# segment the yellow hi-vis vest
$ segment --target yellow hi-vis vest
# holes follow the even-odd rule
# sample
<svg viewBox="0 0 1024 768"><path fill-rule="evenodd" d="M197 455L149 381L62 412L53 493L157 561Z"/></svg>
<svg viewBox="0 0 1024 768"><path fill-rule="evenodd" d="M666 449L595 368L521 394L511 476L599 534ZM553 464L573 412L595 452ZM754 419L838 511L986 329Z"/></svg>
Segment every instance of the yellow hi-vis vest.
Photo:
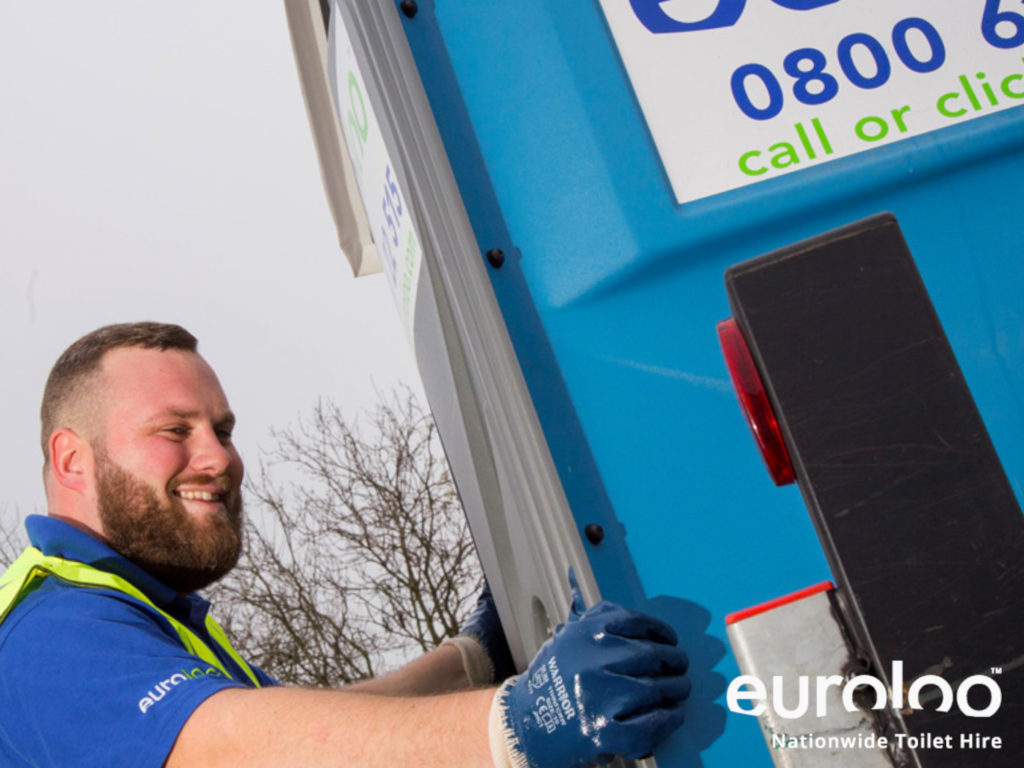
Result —
<svg viewBox="0 0 1024 768"><path fill-rule="evenodd" d="M159 608L130 582L118 576L83 563L52 556L45 556L38 548L28 547L15 561L0 578L0 624L4 621L17 604L30 592L39 586L46 577L52 576L72 586L113 590L127 595L155 610L175 629L183 645L188 652L221 671L229 679L233 679L222 663L201 638L185 625ZM262 687L252 670L231 646L223 630L208 614L204 623L210 636L246 674L255 687Z"/></svg>

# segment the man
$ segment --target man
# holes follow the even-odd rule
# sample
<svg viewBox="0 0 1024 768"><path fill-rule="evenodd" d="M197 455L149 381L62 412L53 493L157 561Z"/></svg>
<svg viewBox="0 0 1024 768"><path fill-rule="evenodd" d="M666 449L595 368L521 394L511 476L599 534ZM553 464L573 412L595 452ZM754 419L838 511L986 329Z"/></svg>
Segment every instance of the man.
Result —
<svg viewBox="0 0 1024 768"><path fill-rule="evenodd" d="M196 339L179 326L140 322L103 327L74 343L55 364L46 385L41 413L48 516L31 516L26 524L33 544L0 579L0 765L17 767L160 766L475 766L565 768L616 756L641 757L682 722L682 704L689 691L685 657L668 625L606 602L585 611L576 589L569 619L540 650L527 671L496 688L470 685L490 676L497 642L485 632L442 646L390 675L342 690L311 690L284 686L242 660L207 614L208 604L194 593L231 570L240 552L242 462L231 440L234 418L214 372L196 350Z"/></svg>

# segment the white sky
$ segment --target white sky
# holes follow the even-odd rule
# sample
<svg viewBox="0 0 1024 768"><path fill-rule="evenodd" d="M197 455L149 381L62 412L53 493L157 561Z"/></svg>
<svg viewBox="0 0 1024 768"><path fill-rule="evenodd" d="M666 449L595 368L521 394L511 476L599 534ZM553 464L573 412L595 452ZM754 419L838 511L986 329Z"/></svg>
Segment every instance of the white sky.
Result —
<svg viewBox="0 0 1024 768"><path fill-rule="evenodd" d="M43 508L38 439L38 405L47 372L61 350L81 335L105 323L148 319L181 323L200 338L200 350L214 367L240 420L236 439L251 467L270 427L288 425L320 396L332 396L349 412L374 405L376 394L401 381L419 388L413 360L381 275L354 280L341 252L325 201L289 41L282 0L238 3L215 0L9 0L0 5L0 303L3 359L0 393L9 410L0 457L3 468L0 514L9 518Z"/></svg>

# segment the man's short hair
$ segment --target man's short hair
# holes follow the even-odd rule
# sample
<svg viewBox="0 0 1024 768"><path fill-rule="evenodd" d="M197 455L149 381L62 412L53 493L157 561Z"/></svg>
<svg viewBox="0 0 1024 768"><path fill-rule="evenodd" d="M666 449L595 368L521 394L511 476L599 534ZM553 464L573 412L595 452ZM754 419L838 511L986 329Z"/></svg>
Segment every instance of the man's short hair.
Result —
<svg viewBox="0 0 1024 768"><path fill-rule="evenodd" d="M49 439L53 431L64 425L59 422L66 417L68 409L76 399L85 395L85 388L90 378L99 372L104 355L115 348L134 347L164 350L173 349L196 352L198 339L179 325L145 321L141 322L106 325L85 335L69 346L58 359L51 370L45 386L41 408L41 440L44 459L49 463Z"/></svg>

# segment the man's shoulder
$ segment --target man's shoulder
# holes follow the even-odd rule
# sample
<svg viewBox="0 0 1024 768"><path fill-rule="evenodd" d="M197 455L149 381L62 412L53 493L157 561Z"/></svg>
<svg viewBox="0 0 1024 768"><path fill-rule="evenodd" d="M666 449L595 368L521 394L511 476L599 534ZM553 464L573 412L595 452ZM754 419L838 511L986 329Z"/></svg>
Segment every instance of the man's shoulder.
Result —
<svg viewBox="0 0 1024 768"><path fill-rule="evenodd" d="M224 688L241 685L193 656L154 609L125 594L92 587L71 586L50 576L23 598L0 627L0 764L7 754L23 755L29 765L110 765L137 768L155 768L163 764L184 724L201 701Z"/></svg>
<svg viewBox="0 0 1024 768"><path fill-rule="evenodd" d="M11 650L10 646L27 645L35 649L44 648L59 639L62 646L66 646L72 631L78 629L77 638L85 642L90 637L96 637L98 633L85 631L88 624L115 624L123 629L148 634L173 637L169 632L170 628L157 611L128 595L113 590L71 585L49 576L20 600L0 626L0 650ZM0 665L9 653L0 653Z"/></svg>

